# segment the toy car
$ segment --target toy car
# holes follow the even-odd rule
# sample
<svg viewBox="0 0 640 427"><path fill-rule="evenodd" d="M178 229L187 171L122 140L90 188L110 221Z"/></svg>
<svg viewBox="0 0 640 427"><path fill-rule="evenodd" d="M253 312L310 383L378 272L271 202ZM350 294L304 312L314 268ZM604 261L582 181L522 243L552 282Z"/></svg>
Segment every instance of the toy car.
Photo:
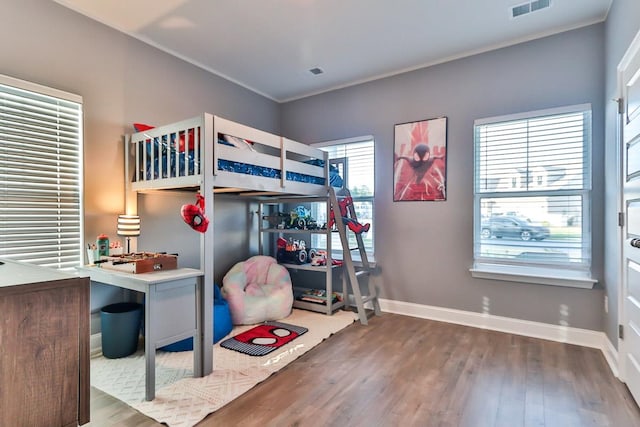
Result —
<svg viewBox="0 0 640 427"><path fill-rule="evenodd" d="M290 219L288 223L288 228L294 228L303 230L307 229L309 230L318 229L318 226L316 220L312 218L311 214L309 210L303 206L299 206L290 212Z"/></svg>
<svg viewBox="0 0 640 427"><path fill-rule="evenodd" d="M309 254L310 260L310 264L313 266L325 266L327 263L327 252L324 250L315 250L311 249Z"/></svg>
<svg viewBox="0 0 640 427"><path fill-rule="evenodd" d="M291 237L288 241L283 238L278 238L277 245L277 253L276 257L278 262L287 263L305 264L305 263L309 262L310 256L310 252L312 253L316 250L312 249L307 250L305 240L293 240Z"/></svg>

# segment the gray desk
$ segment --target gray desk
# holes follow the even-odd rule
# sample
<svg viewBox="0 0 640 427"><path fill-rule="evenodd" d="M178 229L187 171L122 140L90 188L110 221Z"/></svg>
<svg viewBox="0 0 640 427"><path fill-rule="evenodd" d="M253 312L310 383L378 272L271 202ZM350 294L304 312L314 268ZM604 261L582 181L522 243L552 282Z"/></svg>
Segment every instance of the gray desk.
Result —
<svg viewBox="0 0 640 427"><path fill-rule="evenodd" d="M87 274L92 281L115 286L144 293L145 297L145 396L146 400L153 400L155 396L155 352L157 348L190 337L194 337L194 377L202 377L210 372L203 372L203 325L202 320L203 308L203 274L200 270L185 268L139 274L133 274L91 266L77 268L81 274Z"/></svg>

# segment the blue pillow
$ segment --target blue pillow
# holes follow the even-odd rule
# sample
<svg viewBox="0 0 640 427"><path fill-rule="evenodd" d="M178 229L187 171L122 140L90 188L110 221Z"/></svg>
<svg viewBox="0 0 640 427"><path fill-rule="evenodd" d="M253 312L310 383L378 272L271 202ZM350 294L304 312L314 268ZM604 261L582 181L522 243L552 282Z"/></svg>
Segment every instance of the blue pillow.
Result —
<svg viewBox="0 0 640 427"><path fill-rule="evenodd" d="M228 302L222 297L219 287L214 285L213 325L214 329L213 338L213 343L216 343L230 333L233 328ZM193 351L193 338L190 337L174 343L162 347L159 349L170 352L189 351Z"/></svg>

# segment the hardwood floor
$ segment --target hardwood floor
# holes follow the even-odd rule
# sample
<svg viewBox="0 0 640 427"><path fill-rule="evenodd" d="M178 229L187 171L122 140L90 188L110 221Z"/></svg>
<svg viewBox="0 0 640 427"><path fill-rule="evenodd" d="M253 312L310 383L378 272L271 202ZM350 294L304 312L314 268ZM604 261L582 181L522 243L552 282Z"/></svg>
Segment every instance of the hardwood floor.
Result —
<svg viewBox="0 0 640 427"><path fill-rule="evenodd" d="M624 385L614 377L599 350L503 333L391 314L371 318L368 326L355 324L333 336L248 392L203 420L198 427L239 426L505 426L511 427L524 426L606 426L625 427L640 426L640 411ZM92 389L90 426L118 426L141 427L161 425L96 389Z"/></svg>

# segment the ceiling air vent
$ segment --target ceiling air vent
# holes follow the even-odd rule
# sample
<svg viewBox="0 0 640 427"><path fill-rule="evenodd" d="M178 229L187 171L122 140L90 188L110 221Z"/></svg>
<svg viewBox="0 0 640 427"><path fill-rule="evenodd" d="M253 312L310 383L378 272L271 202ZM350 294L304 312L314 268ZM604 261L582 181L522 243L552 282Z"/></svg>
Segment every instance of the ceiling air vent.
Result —
<svg viewBox="0 0 640 427"><path fill-rule="evenodd" d="M514 18L549 7L551 3L551 0L536 0L529 2L511 7L512 18Z"/></svg>
<svg viewBox="0 0 640 427"><path fill-rule="evenodd" d="M530 3L526 3L526 4L515 6L512 9L512 17L514 18L530 13Z"/></svg>
<svg viewBox="0 0 640 427"><path fill-rule="evenodd" d="M550 0L537 0L531 2L531 12L534 12L541 9L548 8L550 5Z"/></svg>

